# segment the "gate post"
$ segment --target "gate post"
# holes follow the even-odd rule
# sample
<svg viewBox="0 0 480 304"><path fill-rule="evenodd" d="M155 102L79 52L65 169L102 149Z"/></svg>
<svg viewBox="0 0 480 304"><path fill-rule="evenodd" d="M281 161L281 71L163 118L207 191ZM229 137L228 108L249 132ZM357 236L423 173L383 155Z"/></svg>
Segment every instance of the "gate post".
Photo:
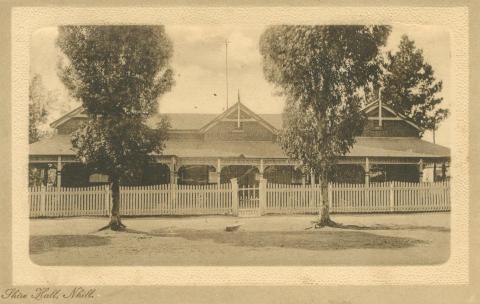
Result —
<svg viewBox="0 0 480 304"><path fill-rule="evenodd" d="M234 216L238 216L238 208L239 204L238 191L238 187L237 178L233 178L229 181L231 182L232 196L232 213Z"/></svg>
<svg viewBox="0 0 480 304"><path fill-rule="evenodd" d="M263 178L262 177L259 181L259 211L260 215L264 215L266 206L267 194L267 180Z"/></svg>

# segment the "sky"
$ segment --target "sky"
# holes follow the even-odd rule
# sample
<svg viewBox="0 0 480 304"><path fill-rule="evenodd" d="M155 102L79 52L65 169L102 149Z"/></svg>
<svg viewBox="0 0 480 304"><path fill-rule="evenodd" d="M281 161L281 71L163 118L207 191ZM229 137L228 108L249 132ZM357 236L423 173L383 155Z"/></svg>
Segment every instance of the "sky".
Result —
<svg viewBox="0 0 480 304"><path fill-rule="evenodd" d="M221 26L189 25L168 25L164 28L173 43L174 51L171 63L175 73L175 87L159 99L159 111L163 113L221 113L226 107L226 80L225 41L228 40L228 95L229 105L236 103L239 94L242 103L257 113L282 113L284 100L276 94L273 85L265 80L262 68L262 61L259 50L259 37L266 27L257 25L225 25ZM443 90L441 95L444 99L443 106L449 108L451 100L450 95L450 57L449 34L445 28L438 26L424 26L400 24L393 26L385 50L396 51L401 36L405 34L415 41L416 46L423 50L425 61L432 65L437 79L443 81ZM81 104L69 98L67 92L57 75L57 62L62 53L55 45L58 32L56 27L45 27L34 32L31 39L30 68L31 75L40 73L45 87L58 95L58 102L49 106L48 122L53 121ZM447 118L436 133L436 143L450 147L450 122ZM432 136L428 131L423 138L431 142Z"/></svg>

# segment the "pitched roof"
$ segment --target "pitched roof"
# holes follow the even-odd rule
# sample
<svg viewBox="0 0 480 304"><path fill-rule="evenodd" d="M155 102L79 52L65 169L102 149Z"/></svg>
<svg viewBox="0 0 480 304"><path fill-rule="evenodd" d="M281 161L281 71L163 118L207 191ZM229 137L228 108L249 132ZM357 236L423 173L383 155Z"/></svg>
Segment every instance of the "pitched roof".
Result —
<svg viewBox="0 0 480 304"><path fill-rule="evenodd" d="M167 113L163 114L157 114L153 116L148 119L147 123L150 127L154 127L161 119L162 117L167 116L169 119L172 129L177 130L197 130L201 128L215 118L219 114L194 113Z"/></svg>
<svg viewBox="0 0 480 304"><path fill-rule="evenodd" d="M29 145L29 154L32 155L74 155L75 153L71 144L70 137L72 136L68 135L62 135L56 134L49 138L45 138Z"/></svg>
<svg viewBox="0 0 480 304"><path fill-rule="evenodd" d="M422 157L426 158L433 157L450 157L450 149L446 147L439 145L414 137L357 137L356 142L350 152L346 156L359 157Z"/></svg>
<svg viewBox="0 0 480 304"><path fill-rule="evenodd" d="M172 130L199 130L218 117L223 114L207 113L164 113L162 114L158 113L148 119L147 124L151 127L155 127L162 117L166 116L169 118ZM70 119L74 117L86 117L86 115L82 114L82 107L80 106L51 123L50 126L56 128ZM254 114L278 130L282 127L282 114Z"/></svg>
<svg viewBox="0 0 480 304"><path fill-rule="evenodd" d="M166 148L163 152L164 155L175 155L181 157L235 157L258 158L284 158L286 157L279 145L270 141L215 141L211 142L197 141L168 141L166 144Z"/></svg>
<svg viewBox="0 0 480 304"><path fill-rule="evenodd" d="M74 117L87 117L84 113L83 108L84 107L80 106L78 107L64 115L59 118L51 123L50 122L50 127L55 128L69 120Z"/></svg>
<svg viewBox="0 0 480 304"><path fill-rule="evenodd" d="M162 117L167 116L170 121L172 130L199 130L203 129L234 112L237 106L240 104L242 110L252 117L258 120L269 128L280 129L282 128L282 114L258 114L252 111L239 101L222 113L218 114L212 113L159 113L154 115L148 119L147 124L151 127L155 127ZM51 123L50 126L56 128L70 119L74 117L87 117L83 112L83 107L80 106ZM391 108L383 103L382 108L405 121L412 126L419 130L423 130L421 128L408 118L401 114L397 113ZM378 108L379 104L377 100L372 102L364 106L362 110L368 113Z"/></svg>
<svg viewBox="0 0 480 304"><path fill-rule="evenodd" d="M197 140L188 140L182 141L168 140L163 155L175 155L181 157L238 157L242 155L248 158L287 158L278 144L270 141L210 141L206 142ZM446 147L435 144L413 137L357 137L356 142L350 152L345 156L354 157L400 157L405 158L414 157L418 158L443 157L450 157L450 149ZM45 139L30 145L30 155L73 155L75 154L71 146L69 135L55 135L51 138Z"/></svg>
<svg viewBox="0 0 480 304"><path fill-rule="evenodd" d="M160 120L162 116L167 116L169 119L173 130L199 130L213 120L218 117L218 114L204 113L166 113L164 114L157 114L153 116L149 119L147 123L150 127L154 127ZM272 126L277 129L282 129L282 114L257 114L261 119L265 121Z"/></svg>

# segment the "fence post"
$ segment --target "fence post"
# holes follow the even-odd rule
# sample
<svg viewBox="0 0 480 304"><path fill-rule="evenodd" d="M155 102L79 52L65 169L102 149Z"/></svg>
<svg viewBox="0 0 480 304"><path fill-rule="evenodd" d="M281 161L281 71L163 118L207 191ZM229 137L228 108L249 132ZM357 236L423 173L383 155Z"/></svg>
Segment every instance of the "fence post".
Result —
<svg viewBox="0 0 480 304"><path fill-rule="evenodd" d="M42 184L41 188L40 189L41 193L40 208L40 216L46 216L46 187Z"/></svg>
<svg viewBox="0 0 480 304"><path fill-rule="evenodd" d="M264 215L265 210L266 206L267 192L267 180L263 178L259 180L259 209L260 215Z"/></svg>
<svg viewBox="0 0 480 304"><path fill-rule="evenodd" d="M234 216L238 216L238 208L239 204L238 191L238 187L237 178L234 178L230 180L231 184L232 194L232 213Z"/></svg>
<svg viewBox="0 0 480 304"><path fill-rule="evenodd" d="M390 213L395 211L395 204L394 187L394 183L392 180L390 183L389 196Z"/></svg>

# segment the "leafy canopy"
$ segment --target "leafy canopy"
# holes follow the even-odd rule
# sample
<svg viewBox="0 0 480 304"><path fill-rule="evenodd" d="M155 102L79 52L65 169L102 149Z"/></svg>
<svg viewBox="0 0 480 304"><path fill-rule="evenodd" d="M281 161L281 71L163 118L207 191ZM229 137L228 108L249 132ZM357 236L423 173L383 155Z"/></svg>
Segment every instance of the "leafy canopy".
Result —
<svg viewBox="0 0 480 304"><path fill-rule="evenodd" d="M173 51L172 45L165 32L163 26L64 26L59 29L57 44L66 56L67 63L59 62L59 75L73 97L81 101L90 120L72 136L72 144L77 150L77 156L85 163L97 170L110 175L112 179L133 177L150 161L152 152L161 153L164 146L168 122L164 120L160 122L157 129L151 129L144 124L148 118L156 112L159 97L170 89L173 84L173 73L169 63Z"/></svg>
<svg viewBox="0 0 480 304"><path fill-rule="evenodd" d="M286 98L286 106L284 110L284 127L279 136L280 144L288 156L301 161L306 169L322 175L330 172L337 157L346 154L354 143L355 137L361 134L365 117L360 111L363 98L363 89L369 81L376 79L381 71L378 63L379 47L385 44L391 28L385 26L302 26L281 25L269 27L262 35L260 41L260 51L263 58L265 78L275 85Z"/></svg>
<svg viewBox="0 0 480 304"><path fill-rule="evenodd" d="M400 42L398 51L394 53L390 52L387 53L383 65L385 72L382 78L383 83L382 100L398 112L412 119L416 124L425 129L434 129L438 128L438 124L448 116L448 110L438 107L443 100L438 94L442 89L442 81L436 81L433 69L431 65L425 62L422 50L416 48L414 41L410 40L406 35L403 35Z"/></svg>

